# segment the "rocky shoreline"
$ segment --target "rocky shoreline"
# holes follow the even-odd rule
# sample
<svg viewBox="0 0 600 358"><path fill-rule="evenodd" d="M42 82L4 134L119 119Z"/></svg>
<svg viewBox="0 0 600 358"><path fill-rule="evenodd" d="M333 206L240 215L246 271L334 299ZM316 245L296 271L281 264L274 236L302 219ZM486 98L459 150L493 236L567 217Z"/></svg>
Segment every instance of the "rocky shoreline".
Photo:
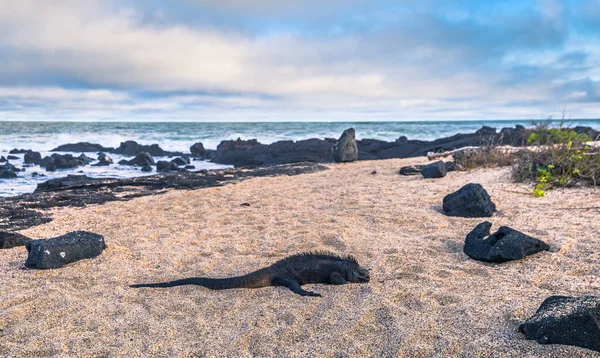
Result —
<svg viewBox="0 0 600 358"><path fill-rule="evenodd" d="M27 149L12 149L10 155L24 155L24 168L17 168L4 157L0 158L0 178L7 179L15 178L29 165L39 165L49 171L87 166L130 165L145 172L158 171L156 175L123 179L109 178L95 179L82 175L70 175L40 183L34 193L0 199L0 229L19 230L44 223L50 220L47 214L36 210L68 206L76 207L155 194L167 188L192 189L221 185L226 182L252 177L279 175L293 175L327 169L316 163L349 162L359 160L373 160L424 156L428 153L446 151L463 147L496 144L520 146L526 144L528 129L518 125L514 128L504 128L498 132L495 128L485 126L473 133L456 135L431 141L410 140L403 136L392 142L370 139L356 140L352 127L343 133L339 140L331 138L294 141L280 141L266 145L254 140L221 141L216 150L205 149L200 141L190 147L190 153L164 151L158 144L141 145L133 141L123 142L117 149L86 142L61 145L51 151L80 153L79 156L58 153L42 158L40 154ZM209 160L215 163L233 165L236 169L194 171L191 160ZM600 138L600 132L588 127L574 127L574 131L585 134L594 139ZM107 153L134 156L115 165ZM445 170L437 170L430 177L443 177L447 168L436 168ZM96 160L84 153L99 152ZM174 158L170 160L154 160L154 157ZM413 174L420 173L422 168L415 168ZM439 162L431 165L441 166Z"/></svg>
<svg viewBox="0 0 600 358"><path fill-rule="evenodd" d="M296 163L284 165L255 168L251 170L240 169L206 170L194 172L185 172L163 173L149 176L121 179L112 179L90 178L84 175L70 175L66 177L47 181L39 185L34 193L5 198L0 198L0 230L18 231L48 222L52 220L47 210L56 207L82 207L92 204L100 204L112 201L125 201L136 197L152 195L164 192L165 189L194 189L212 187L256 177L287 175L295 175L326 170L326 167L315 163Z"/></svg>

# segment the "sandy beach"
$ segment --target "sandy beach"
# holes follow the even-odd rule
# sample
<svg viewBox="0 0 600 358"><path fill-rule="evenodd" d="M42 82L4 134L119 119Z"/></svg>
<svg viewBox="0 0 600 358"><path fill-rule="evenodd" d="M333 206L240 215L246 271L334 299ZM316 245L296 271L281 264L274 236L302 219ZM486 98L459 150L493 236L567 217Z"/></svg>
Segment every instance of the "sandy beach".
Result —
<svg viewBox="0 0 600 358"><path fill-rule="evenodd" d="M419 176L405 177L396 174L400 166L427 163L424 157L330 165L327 171L290 177L256 178L221 187L174 192L78 209L54 209L52 222L20 232L35 238L55 237L77 229L103 234L108 247L101 256L68 265L62 269L39 271L22 269L27 251L22 247L0 251L0 356L21 357L55 356L148 357L277 356L286 357L593 357L599 354L577 347L539 345L520 334L517 326L532 315L546 297L553 295L599 295L600 287L600 212L584 208L598 205L600 190L591 188L551 190L542 199L526 194L525 185L510 182L510 168L452 172L444 178L426 180ZM245 274L292 254L312 250L323 250L356 256L361 265L371 268L371 283L339 286L309 285L304 288L323 294L321 298L301 297L281 287L213 291L192 285L167 289L131 289L128 284L163 281L194 276L221 277ZM500 210L491 220L493 232L503 224L548 242L553 249L521 260L498 265L480 263L468 258L462 251L465 235L484 219L449 218L440 212L443 197L470 182L483 184Z"/></svg>

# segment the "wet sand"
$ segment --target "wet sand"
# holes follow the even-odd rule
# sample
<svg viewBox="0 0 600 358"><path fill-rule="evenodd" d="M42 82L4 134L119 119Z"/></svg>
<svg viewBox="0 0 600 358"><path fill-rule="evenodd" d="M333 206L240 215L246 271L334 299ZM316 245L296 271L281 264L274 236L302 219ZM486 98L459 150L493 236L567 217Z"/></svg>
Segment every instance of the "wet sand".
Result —
<svg viewBox="0 0 600 358"><path fill-rule="evenodd" d="M541 346L518 333L518 325L534 313L544 299L551 295L600 295L600 211L579 209L598 205L600 190L591 188L553 190L541 199L523 193L525 185L510 183L508 168L453 172L441 180L398 176L400 166L427 163L425 157L331 165L328 171L291 177L257 178L221 187L169 193L78 209L54 209L52 222L20 232L36 238L54 237L78 229L104 234L108 247L100 257L75 263L53 271L22 270L27 251L23 248L0 250L0 356L200 357L204 356L445 357L524 357L599 356L589 350L563 346ZM297 252L322 250L355 255L361 264L371 269L371 283L339 286L309 285L304 288L323 294L323 298L301 297L281 287L214 291L192 285L167 289L131 289L127 285L197 276L222 277L244 274ZM553 250L501 265L479 263L468 258L461 250L465 235L484 219L449 218L440 212L443 196L470 182L482 183L500 210L491 220L493 231L503 224L547 241Z"/></svg>

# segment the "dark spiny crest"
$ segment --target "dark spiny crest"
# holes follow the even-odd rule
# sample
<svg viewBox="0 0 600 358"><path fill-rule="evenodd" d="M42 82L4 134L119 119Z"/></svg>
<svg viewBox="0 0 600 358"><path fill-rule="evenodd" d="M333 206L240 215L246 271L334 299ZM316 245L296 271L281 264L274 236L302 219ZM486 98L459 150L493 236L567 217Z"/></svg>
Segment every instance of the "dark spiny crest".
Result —
<svg viewBox="0 0 600 358"><path fill-rule="evenodd" d="M303 257L318 256L331 259L344 261L348 261L357 265L359 264L356 258L352 255L340 255L327 251L316 250L318 251L311 251L294 254L287 257L283 260L298 257Z"/></svg>

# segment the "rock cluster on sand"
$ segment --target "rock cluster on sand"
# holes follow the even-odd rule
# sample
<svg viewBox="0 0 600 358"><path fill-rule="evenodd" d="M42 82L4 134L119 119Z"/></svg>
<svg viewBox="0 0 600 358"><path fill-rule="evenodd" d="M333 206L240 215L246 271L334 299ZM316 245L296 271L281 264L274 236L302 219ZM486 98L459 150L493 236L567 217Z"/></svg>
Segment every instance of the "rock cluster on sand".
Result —
<svg viewBox="0 0 600 358"><path fill-rule="evenodd" d="M549 245L542 241L505 226L500 227L496 233L490 234L491 223L486 221L476 226L466 237L464 248L464 252L473 259L486 262L502 263L507 261L521 259L526 256L534 254L541 251L546 251L550 249Z"/></svg>
<svg viewBox="0 0 600 358"><path fill-rule="evenodd" d="M527 339L536 341L541 344L558 344L576 346L600 352L600 298L592 296L575 297L559 296L551 296L545 300L535 314L519 327L520 332L524 333Z"/></svg>
<svg viewBox="0 0 600 358"><path fill-rule="evenodd" d="M335 162L352 162L358 160L358 149L355 137L355 131L352 127L343 132L337 143L333 147L333 158Z"/></svg>
<svg viewBox="0 0 600 358"><path fill-rule="evenodd" d="M468 217L491 217L496 210L496 207L486 190L479 184L471 183L464 186L457 191L446 196L443 200L443 210L445 214L449 216Z"/></svg>
<svg viewBox="0 0 600 358"><path fill-rule="evenodd" d="M0 249L7 249L19 246L24 246L27 241L31 240L31 239L23 235L17 233L4 231L0 231Z"/></svg>
<svg viewBox="0 0 600 358"><path fill-rule="evenodd" d="M68 263L74 262L83 259L95 257L101 254L106 247L103 236L94 233L83 231L76 231L55 238L40 240L31 240L26 243L26 247L29 253L25 266L32 268L43 269L51 269L58 268Z"/></svg>

